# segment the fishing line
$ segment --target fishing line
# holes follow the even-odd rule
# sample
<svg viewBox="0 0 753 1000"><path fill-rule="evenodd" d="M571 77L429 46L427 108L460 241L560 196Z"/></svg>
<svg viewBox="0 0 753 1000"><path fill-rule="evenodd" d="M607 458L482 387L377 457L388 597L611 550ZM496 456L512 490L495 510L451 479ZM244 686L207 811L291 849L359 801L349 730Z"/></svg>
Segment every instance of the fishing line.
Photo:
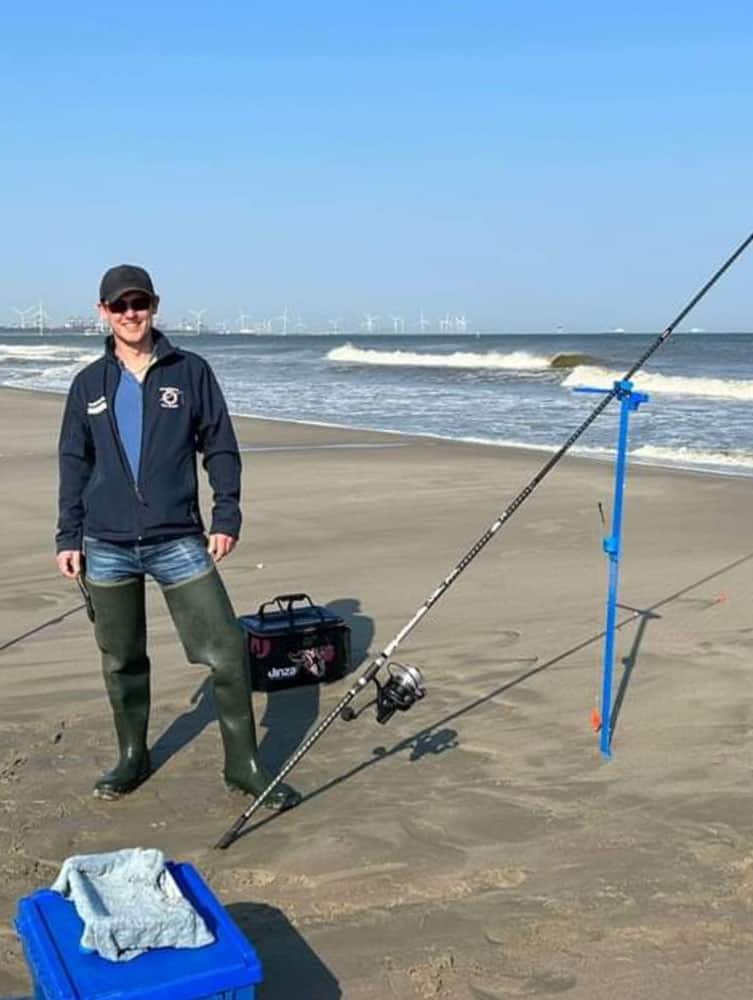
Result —
<svg viewBox="0 0 753 1000"><path fill-rule="evenodd" d="M452 584L525 501L529 498L536 488L617 395L620 391L620 382L616 382L611 390L605 393L592 411L460 560L404 626L369 666L337 704L283 766L273 780L213 846L217 849L225 849L231 845L247 822L266 801L271 793L335 721L340 716L346 721L358 717L349 705L370 682L375 682L376 690L377 721L385 722L397 711L406 711L425 694L423 679L417 668L388 663L392 654ZM753 241L752 231L662 332L646 349L624 375L621 382L629 381L644 365L651 355L663 345L675 329ZM381 684L377 679L377 673L388 664L388 679Z"/></svg>
<svg viewBox="0 0 753 1000"><path fill-rule="evenodd" d="M50 619L35 627L19 635L14 637L0 645L0 653L26 639L51 626L62 622L68 617L86 608L87 604L81 604L55 617Z"/></svg>

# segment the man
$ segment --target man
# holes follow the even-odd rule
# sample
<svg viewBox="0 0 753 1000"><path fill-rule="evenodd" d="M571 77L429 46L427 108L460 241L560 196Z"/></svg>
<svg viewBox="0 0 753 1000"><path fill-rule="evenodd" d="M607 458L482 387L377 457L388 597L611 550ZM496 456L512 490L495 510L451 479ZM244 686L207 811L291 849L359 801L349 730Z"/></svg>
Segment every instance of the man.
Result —
<svg viewBox="0 0 753 1000"><path fill-rule="evenodd" d="M225 401L209 365L198 355L177 349L151 323L160 303L149 274L142 267L123 265L108 269L101 281L98 311L111 330L103 356L76 375L68 395L59 441L60 473L56 563L64 576L73 579L84 573L94 617L95 637L101 652L105 685L113 712L120 754L118 765L97 780L94 795L111 800L131 792L151 774L147 735L150 700L150 664L146 647L144 580L146 574L158 581L189 661L210 666L225 756L224 775L227 784L257 797L270 781L258 758L245 639L215 565L234 549L240 532L240 455ZM201 452L213 493L211 526L207 542L198 504L196 455ZM282 784L271 797L271 808L289 808L300 799L290 787Z"/></svg>

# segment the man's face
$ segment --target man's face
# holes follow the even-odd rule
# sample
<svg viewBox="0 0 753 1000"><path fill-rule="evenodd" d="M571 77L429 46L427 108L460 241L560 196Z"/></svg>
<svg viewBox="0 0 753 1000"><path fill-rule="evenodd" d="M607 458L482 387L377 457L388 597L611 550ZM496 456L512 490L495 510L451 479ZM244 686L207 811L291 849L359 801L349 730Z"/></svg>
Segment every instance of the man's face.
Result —
<svg viewBox="0 0 753 1000"><path fill-rule="evenodd" d="M145 292L133 290L124 292L116 301L100 303L98 307L101 318L108 322L117 341L129 346L136 347L143 343L150 335L152 324L152 318L156 314L159 301L158 297L153 298Z"/></svg>

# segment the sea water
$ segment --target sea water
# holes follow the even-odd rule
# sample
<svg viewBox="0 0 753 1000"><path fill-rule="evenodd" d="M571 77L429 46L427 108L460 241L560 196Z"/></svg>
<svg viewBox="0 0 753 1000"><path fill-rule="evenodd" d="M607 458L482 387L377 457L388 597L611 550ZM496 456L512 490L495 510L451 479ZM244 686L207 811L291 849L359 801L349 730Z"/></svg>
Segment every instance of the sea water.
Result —
<svg viewBox="0 0 753 1000"><path fill-rule="evenodd" d="M212 364L234 414L466 440L499 446L556 450L598 402L595 396L573 392L579 386L610 388L653 341L656 335L423 335L232 335L170 336L177 346L202 354ZM753 475L753 334L694 334L674 333L633 380L636 389L649 393L651 401L631 419L630 460L642 463L745 476ZM65 393L76 371L102 354L102 337L13 335L5 331L0 332L0 385ZM618 407L613 403L574 446L573 453L600 458L612 456L616 440Z"/></svg>

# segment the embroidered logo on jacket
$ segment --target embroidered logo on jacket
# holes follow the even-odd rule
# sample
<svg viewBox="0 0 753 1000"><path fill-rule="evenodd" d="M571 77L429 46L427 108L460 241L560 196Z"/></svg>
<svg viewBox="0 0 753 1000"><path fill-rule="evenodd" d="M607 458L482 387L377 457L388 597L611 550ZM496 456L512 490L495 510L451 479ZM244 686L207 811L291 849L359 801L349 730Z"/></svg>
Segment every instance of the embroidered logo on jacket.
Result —
<svg viewBox="0 0 753 1000"><path fill-rule="evenodd" d="M94 415L102 413L107 410L107 403L105 397L102 396L95 400L87 403L87 414Z"/></svg>
<svg viewBox="0 0 753 1000"><path fill-rule="evenodd" d="M173 387L159 387L160 399L160 406L163 408L174 409L179 408L182 403L182 392L179 388Z"/></svg>

